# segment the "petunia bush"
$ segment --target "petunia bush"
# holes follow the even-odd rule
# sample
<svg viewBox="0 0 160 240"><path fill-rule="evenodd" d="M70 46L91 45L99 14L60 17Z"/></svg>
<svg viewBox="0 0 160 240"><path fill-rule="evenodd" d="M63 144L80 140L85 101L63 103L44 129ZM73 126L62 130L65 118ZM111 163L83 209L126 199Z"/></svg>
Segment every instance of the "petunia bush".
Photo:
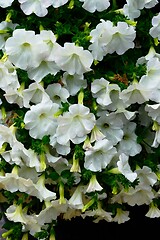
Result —
<svg viewBox="0 0 160 240"><path fill-rule="evenodd" d="M144 216L148 218L160 218L160 212L160 114L160 14L157 10L158 0L128 0L124 1L106 0L0 0L0 153L0 200L2 207L2 214L5 218L3 238L12 240L27 239L56 239L55 227L60 219L67 220L78 217L84 219L89 216L93 222L98 223L103 220L120 224L130 221L130 212L133 207L146 205L148 209Z"/></svg>

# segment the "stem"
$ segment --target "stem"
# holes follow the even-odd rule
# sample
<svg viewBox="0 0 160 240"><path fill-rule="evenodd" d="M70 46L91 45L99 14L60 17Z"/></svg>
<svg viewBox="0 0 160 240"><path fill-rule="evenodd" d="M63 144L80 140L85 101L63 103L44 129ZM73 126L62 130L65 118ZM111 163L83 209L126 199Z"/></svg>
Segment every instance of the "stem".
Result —
<svg viewBox="0 0 160 240"><path fill-rule="evenodd" d="M113 10L117 9L118 5L117 7L117 1L116 0L112 0L112 10Z"/></svg>
<svg viewBox="0 0 160 240"><path fill-rule="evenodd" d="M3 233L2 236L3 238L7 238L11 233L12 235L13 229L11 229L9 230L8 231Z"/></svg>
<svg viewBox="0 0 160 240"><path fill-rule="evenodd" d="M65 204L66 202L65 198L64 197L64 186L63 182L60 182L59 185L59 196L60 194L59 204Z"/></svg>

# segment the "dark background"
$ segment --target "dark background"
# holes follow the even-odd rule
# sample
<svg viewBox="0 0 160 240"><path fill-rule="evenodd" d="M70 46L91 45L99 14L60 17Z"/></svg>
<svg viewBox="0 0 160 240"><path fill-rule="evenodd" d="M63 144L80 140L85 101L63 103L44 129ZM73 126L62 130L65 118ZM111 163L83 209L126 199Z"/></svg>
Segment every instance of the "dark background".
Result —
<svg viewBox="0 0 160 240"><path fill-rule="evenodd" d="M56 240L92 240L111 239L109 238L115 239L119 239L123 238L123 240L133 238L138 240L140 239L149 238L154 239L159 234L160 224L160 218L154 218L152 219L145 216L148 211L148 206L134 206L136 207L131 207L130 220L124 223L120 224L113 222L107 222L103 220L98 223L93 223L89 217L84 220L80 217L75 218L70 221L59 220L57 227L55 228L56 232Z"/></svg>

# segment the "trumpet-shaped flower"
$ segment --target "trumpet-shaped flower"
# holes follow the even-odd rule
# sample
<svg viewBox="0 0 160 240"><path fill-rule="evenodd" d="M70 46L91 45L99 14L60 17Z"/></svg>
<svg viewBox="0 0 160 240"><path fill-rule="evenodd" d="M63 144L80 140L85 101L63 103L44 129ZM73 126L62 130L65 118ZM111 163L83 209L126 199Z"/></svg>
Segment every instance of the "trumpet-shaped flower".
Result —
<svg viewBox="0 0 160 240"><path fill-rule="evenodd" d="M16 142L13 146L11 150L5 151L2 155L6 162L10 163L11 164L15 164L21 166L27 166L31 168L35 167L35 168L39 173L40 169L40 163L36 153L31 149L26 149L21 142Z"/></svg>
<svg viewBox="0 0 160 240"><path fill-rule="evenodd" d="M139 82L135 81L120 93L120 98L122 98L124 102L125 102L130 105L136 103L142 104L143 103L149 100L149 94L147 90L147 89L144 88L144 86L142 86Z"/></svg>
<svg viewBox="0 0 160 240"><path fill-rule="evenodd" d="M129 211L125 211L120 208L117 208L116 213L116 214L113 219L113 222L117 222L119 224L124 223L129 220L130 220L129 213Z"/></svg>
<svg viewBox="0 0 160 240"><path fill-rule="evenodd" d="M23 224L27 223L27 219L26 219L24 211L23 213L22 204L18 205L12 205L7 209L5 214L8 220L15 222L19 222Z"/></svg>
<svg viewBox="0 0 160 240"><path fill-rule="evenodd" d="M97 191L101 191L103 189L97 180L97 178L95 174L93 175L91 176L93 177L91 177L88 185L85 191L86 192L88 193Z"/></svg>
<svg viewBox="0 0 160 240"><path fill-rule="evenodd" d="M12 128L13 127L8 128L7 126L0 124L0 147L2 151L3 145L3 144L7 143L11 146L9 147L13 147L14 145L17 141L16 137L15 136L15 131L14 127Z"/></svg>
<svg viewBox="0 0 160 240"><path fill-rule="evenodd" d="M16 29L13 31L13 35L6 40L5 47L6 54L7 54L9 59L15 66L24 70L26 70L29 68L31 68L39 66L40 62L42 61L42 57L46 51L46 47L47 48L39 34L36 35L34 31L22 29Z"/></svg>
<svg viewBox="0 0 160 240"><path fill-rule="evenodd" d="M94 59L97 60L101 61L106 54L105 50L104 52L104 47L111 41L112 37L115 32L115 27L114 29L113 24L110 20L104 21L102 18L101 23L98 24L95 29L94 29L90 32L91 40L90 39L91 45L89 46L89 50L91 50L92 54Z"/></svg>
<svg viewBox="0 0 160 240"><path fill-rule="evenodd" d="M23 107L23 92L22 94L23 89L22 91L20 86L18 89L11 89L13 88L6 89L5 94L4 92L4 96L8 103L13 104L13 103L16 104L21 108Z"/></svg>
<svg viewBox="0 0 160 240"><path fill-rule="evenodd" d="M160 142L160 125L156 122L154 122L152 129L153 130L155 131L155 134L153 142L151 146L155 148L157 148L159 146Z"/></svg>
<svg viewBox="0 0 160 240"><path fill-rule="evenodd" d="M14 0L7 0L3 1L5 0L0 0L0 7L5 8L6 8L12 5L12 4Z"/></svg>
<svg viewBox="0 0 160 240"><path fill-rule="evenodd" d="M141 83L141 87L144 87L145 91L148 91L147 94L149 97L149 99L154 101L158 102L160 101L159 92L159 81L160 65L160 61L158 57L153 57L149 59L146 65L147 69L146 74L142 76L139 82L140 85Z"/></svg>
<svg viewBox="0 0 160 240"><path fill-rule="evenodd" d="M79 185L75 190L72 195L70 199L69 198L68 203L71 208L78 209L82 209L84 206L82 196L84 188L84 186Z"/></svg>
<svg viewBox="0 0 160 240"><path fill-rule="evenodd" d="M112 143L106 139L103 139L96 142L95 142L94 146L85 151L85 159L84 166L85 168L94 172L102 171L102 169L106 168L109 163L110 163L112 159L115 155L117 152L115 147L113 147Z"/></svg>
<svg viewBox="0 0 160 240"><path fill-rule="evenodd" d="M46 92L42 85L40 83L34 82L35 83L31 83L28 88L24 89L22 95L23 93L23 105L25 108L29 108L32 106L30 105L35 105L43 101L47 101L47 98L49 101L49 96Z"/></svg>
<svg viewBox="0 0 160 240"><path fill-rule="evenodd" d="M109 0L100 0L102 1L96 0L80 0L80 2L84 2L82 6L84 9L92 13L96 11L97 10L99 12L101 12L107 9L110 5L110 4Z"/></svg>
<svg viewBox="0 0 160 240"><path fill-rule="evenodd" d="M61 84L57 83L52 83L54 84L49 84L46 89L47 90L45 90L47 94L48 94L50 98L53 102L54 103L58 103L56 104L61 105L61 102L65 103L66 101L67 103L67 98L69 97L69 93L67 89L61 86Z"/></svg>
<svg viewBox="0 0 160 240"><path fill-rule="evenodd" d="M92 82L91 87L91 91L94 98L96 98L97 103L104 107L105 106L109 105L109 104L113 102L111 101L110 96L110 92L109 85L109 81L105 80L107 79L101 78L100 79L96 79Z"/></svg>
<svg viewBox="0 0 160 240"><path fill-rule="evenodd" d="M54 33L50 30L41 30L40 32L40 36L41 36L44 42L47 46L48 47L48 51L46 51L47 59L49 61L54 61L54 58L55 50L59 47L61 46L56 42L56 37Z"/></svg>
<svg viewBox="0 0 160 240"><path fill-rule="evenodd" d="M142 151L142 146L138 143L137 142L137 135L135 134L136 124L135 122L129 122L124 126L123 131L124 132L123 139L118 143L117 148L117 149L119 153L123 153L128 156L134 156Z"/></svg>
<svg viewBox="0 0 160 240"><path fill-rule="evenodd" d="M42 79L49 74L53 75L57 75L55 74L60 70L56 63L53 61L48 61L47 59L43 59L39 65L40 66L34 67L36 68L31 68L27 71L28 75L29 78L36 81L37 82L41 82Z"/></svg>
<svg viewBox="0 0 160 240"><path fill-rule="evenodd" d="M143 168L142 169L138 169L134 171L137 173L137 177L139 180L140 184L148 185L152 186L156 183L158 179L157 180L157 175L147 166L143 166Z"/></svg>
<svg viewBox="0 0 160 240"><path fill-rule="evenodd" d="M30 14L34 13L38 16L40 17L44 17L48 12L47 8L52 5L52 0L37 0L39 1L35 0L18 0L20 4L20 6L22 10L26 15L30 15Z"/></svg>
<svg viewBox="0 0 160 240"><path fill-rule="evenodd" d="M144 204L149 205L152 201L154 197L154 194L151 187L150 186L142 185L144 186L140 185L137 185L135 188L131 187L128 192L125 193L123 197L124 202L130 205L131 206L137 205L139 206Z"/></svg>
<svg viewBox="0 0 160 240"><path fill-rule="evenodd" d="M62 70L67 72L71 75L78 74L80 75L86 72L91 71L91 68L90 68L93 62L93 58L91 53L87 50L84 50L83 47L79 46L77 46L73 43L68 43L67 41L64 45L64 47L59 47L55 52L55 54L54 59L56 63L61 69Z"/></svg>
<svg viewBox="0 0 160 240"><path fill-rule="evenodd" d="M141 13L141 10L145 8L151 8L155 6L155 5L159 3L158 2L157 0L137 0L131 1L133 0L129 0L125 1L127 2L123 7L123 11L125 15L126 16L130 18L132 20L139 17Z"/></svg>
<svg viewBox="0 0 160 240"><path fill-rule="evenodd" d="M51 201L45 201L45 204L46 208L45 208L41 211L40 212L38 215L35 215L36 219L39 225L44 226L45 223L49 223L53 221L51 220L56 220L58 216L62 213L65 213L67 210L68 204L66 203L67 204L62 204L60 205L58 200L53 200Z"/></svg>
<svg viewBox="0 0 160 240"><path fill-rule="evenodd" d="M29 130L30 137L42 139L44 135L54 135L57 125L57 120L54 116L54 114L58 111L59 107L59 105L55 103L54 103L50 100L42 102L38 103L40 104L33 105L31 106L30 110L27 111L24 118L25 128Z"/></svg>
<svg viewBox="0 0 160 240"><path fill-rule="evenodd" d="M63 74L62 83L63 83L65 88L69 91L70 95L72 96L76 95L81 88L85 88L84 89L87 87L87 83L86 78L85 80L83 74L79 75L77 74L71 75L66 72Z"/></svg>
<svg viewBox="0 0 160 240"><path fill-rule="evenodd" d="M152 119L152 120L156 121L160 126L160 103L156 103L158 104L151 104L153 105L147 104L146 103L145 110L148 114L148 117L149 115Z"/></svg>
<svg viewBox="0 0 160 240"><path fill-rule="evenodd" d="M101 131L109 141L111 141L113 145L116 145L122 139L123 135L123 124L122 117L120 115L116 115L114 112L110 113L102 112L97 120L97 125L100 129Z"/></svg>
<svg viewBox="0 0 160 240"><path fill-rule="evenodd" d="M107 21L101 20L102 22L101 23L97 25L96 29L92 30L90 34L92 38L91 39L92 44L89 46L89 50L91 50L93 55L94 59L101 61L105 55L114 53L115 52L119 55L121 55L125 53L128 49L133 48L134 48L134 40L136 36L136 32L133 26L129 26L126 22L119 22L118 21L117 26L113 26L113 23L108 20Z"/></svg>
<svg viewBox="0 0 160 240"><path fill-rule="evenodd" d="M56 198L56 193L47 189L45 185L45 177L43 173L39 178L36 184L34 185L37 190L37 192L36 197L40 199L40 201L44 201L42 200L48 201L52 200Z"/></svg>
<svg viewBox="0 0 160 240"><path fill-rule="evenodd" d="M57 120L58 121L58 125L56 133L57 141L59 143L63 145L64 144L65 145L70 139L73 143L77 144L83 142L88 134L90 133L94 126L96 121L93 113L90 113L90 111L88 107L84 106L81 104L74 104L69 107L69 112L64 112L63 116L59 116ZM74 128L74 132L73 130Z"/></svg>
<svg viewBox="0 0 160 240"><path fill-rule="evenodd" d="M55 0L57 1L53 0L52 1L52 6L55 8L57 8L64 5L69 1L67 0Z"/></svg>
<svg viewBox="0 0 160 240"><path fill-rule="evenodd" d="M15 90L20 87L16 70L12 63L8 60L6 61L0 61L0 88L4 91Z"/></svg>
<svg viewBox="0 0 160 240"><path fill-rule="evenodd" d="M93 220L94 223L98 223L99 221L104 220L108 222L112 222L112 213L110 212L105 211L101 206L100 202L99 204L98 202L98 208L94 210L88 210L83 214L81 214L82 218L84 218L88 216L93 217L94 217L95 220Z"/></svg>
<svg viewBox="0 0 160 240"><path fill-rule="evenodd" d="M145 215L146 217L151 218L159 218L160 216L160 210L157 206L152 203L151 203L149 207L149 209L147 213Z"/></svg>
<svg viewBox="0 0 160 240"><path fill-rule="evenodd" d="M137 173L132 171L131 169L128 161L129 157L124 154L125 153L121 153L119 157L119 161L117 163L118 169L129 181L133 182L137 177Z"/></svg>
<svg viewBox="0 0 160 240"><path fill-rule="evenodd" d="M125 53L128 49L130 49L134 48L135 44L134 41L136 36L136 32L134 27L133 26L129 26L126 22L119 22L118 21L117 26L112 27L114 28L114 33L111 40L108 44L104 46L104 50L105 54L111 53L109 54L111 54L115 52L119 55L121 55Z"/></svg>
<svg viewBox="0 0 160 240"><path fill-rule="evenodd" d="M150 35L154 38L158 38L160 41L160 12L159 14L153 17L152 20L152 26L149 31Z"/></svg>
<svg viewBox="0 0 160 240"><path fill-rule="evenodd" d="M5 42L8 37L10 37L9 30L7 29L12 29L13 31L18 24L12 23L12 21L8 22L9 21L2 21L0 24L0 32L1 30L0 37L0 49L2 49L4 51ZM6 3L8 1L3 2L5 1L2 2Z"/></svg>

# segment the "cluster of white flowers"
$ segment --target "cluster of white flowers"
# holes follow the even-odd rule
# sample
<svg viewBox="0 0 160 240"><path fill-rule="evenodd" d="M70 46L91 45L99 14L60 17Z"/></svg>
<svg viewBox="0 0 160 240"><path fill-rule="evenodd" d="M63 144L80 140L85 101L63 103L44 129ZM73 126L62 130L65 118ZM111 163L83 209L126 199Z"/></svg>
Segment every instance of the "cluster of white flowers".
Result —
<svg viewBox="0 0 160 240"><path fill-rule="evenodd" d="M46 225L53 227L53 221L57 221L60 214L66 220L79 215L83 218L90 216L97 222L104 220L111 222L124 223L130 219L129 212L126 206L148 205L147 217L151 218L160 217L160 206L158 202L160 191L160 166L158 157L160 145L160 54L158 50L160 38L160 13L153 14L149 23L148 35L150 40L147 51L134 56L141 48L143 43L137 26L142 10L148 11L158 4L158 0L127 0L122 9L115 9L115 1L103 0L38 0L0 0L0 7L4 9L20 7L18 11L25 15L29 21L28 15L36 19L41 18L39 25L39 31L31 27L27 29L22 26L20 20L12 21L12 10L8 14L0 24L0 49L1 53L0 66L0 188L0 202L7 202L8 206L3 212L9 221L22 224L22 233L25 237L29 234L36 237L36 234L46 229ZM86 11L89 15L106 12L106 19L96 19L94 24L86 22L78 28L83 30L82 39L66 40L66 32L60 36L59 32L43 25L43 21L50 11L55 10L54 14L60 14L62 8L70 14L75 9ZM14 239L11 231L2 235L8 239ZM54 26L61 26L57 17ZM38 207L34 213L34 205L37 200ZM117 58L123 66L119 68L117 64ZM72 25L68 31L72 37ZM129 61L133 55L136 61ZM125 72L120 70L125 68L129 70ZM129 59L125 56L130 51ZM15 198L11 203L14 194Z"/></svg>

